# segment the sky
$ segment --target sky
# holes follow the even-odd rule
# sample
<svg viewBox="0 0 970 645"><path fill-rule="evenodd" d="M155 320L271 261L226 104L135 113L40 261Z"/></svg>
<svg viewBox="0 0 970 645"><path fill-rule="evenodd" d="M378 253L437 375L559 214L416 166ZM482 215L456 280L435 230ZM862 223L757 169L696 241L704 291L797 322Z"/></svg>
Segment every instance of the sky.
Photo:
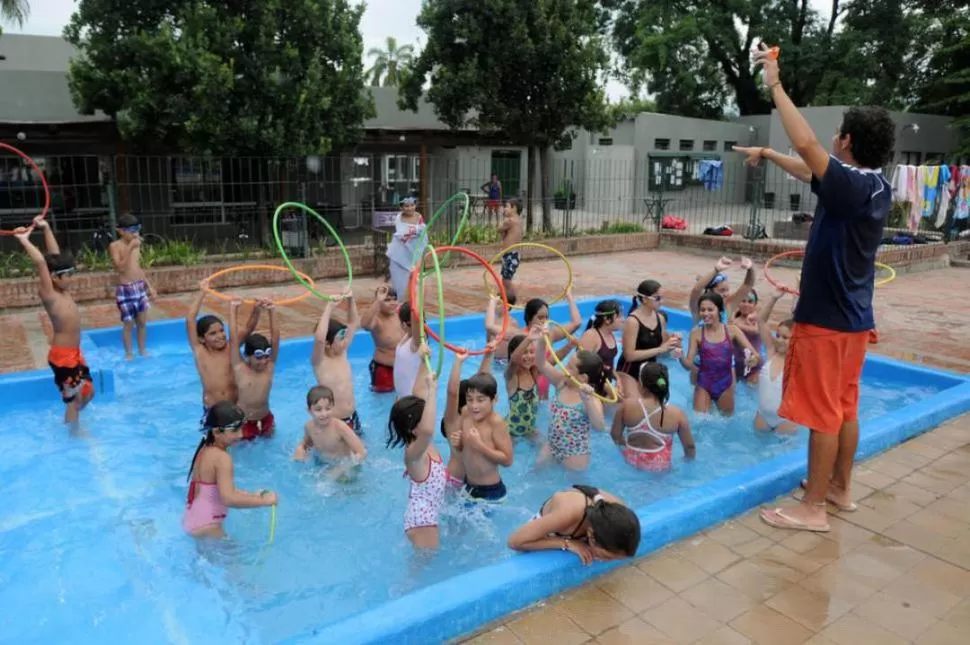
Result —
<svg viewBox="0 0 970 645"><path fill-rule="evenodd" d="M395 37L400 44L412 43L420 45L424 33L414 24L423 0L367 0L367 7L360 26L365 43L365 52L372 47L381 47L389 36ZM4 30L12 33L20 33L40 35L60 35L74 10L75 0L30 0L31 11L28 20L22 28L6 25ZM608 81L606 89L612 101L629 95L621 84L615 81ZM831 8L831 0L811 0L811 5L827 16Z"/></svg>

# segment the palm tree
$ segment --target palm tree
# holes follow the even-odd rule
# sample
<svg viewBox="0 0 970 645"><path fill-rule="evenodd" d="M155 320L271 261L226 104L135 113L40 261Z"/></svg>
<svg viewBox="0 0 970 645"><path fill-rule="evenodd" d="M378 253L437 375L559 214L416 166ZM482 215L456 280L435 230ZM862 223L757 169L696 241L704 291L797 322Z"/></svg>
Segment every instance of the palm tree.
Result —
<svg viewBox="0 0 970 645"><path fill-rule="evenodd" d="M0 0L0 23L6 23L15 24L19 27L23 26L30 12L30 8L28 0Z"/></svg>
<svg viewBox="0 0 970 645"><path fill-rule="evenodd" d="M412 62L414 55L414 47L410 45L403 45L399 47L395 37L388 37L384 49L372 48L368 51L367 56L374 59L373 65L366 73L371 79L371 86L396 86L400 82L402 69ZM1 3L8 0L0 0Z"/></svg>

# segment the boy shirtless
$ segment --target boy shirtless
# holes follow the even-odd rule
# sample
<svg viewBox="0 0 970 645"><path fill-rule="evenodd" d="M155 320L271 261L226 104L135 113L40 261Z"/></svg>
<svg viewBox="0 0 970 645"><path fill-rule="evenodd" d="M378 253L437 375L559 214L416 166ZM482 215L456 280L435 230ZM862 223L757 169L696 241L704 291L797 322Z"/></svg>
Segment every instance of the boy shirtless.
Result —
<svg viewBox="0 0 970 645"><path fill-rule="evenodd" d="M331 414L344 422L359 436L363 433L362 425L356 407L351 368L347 353L359 326L359 318L355 300L352 292L348 290L341 298L349 301L349 308L346 326L331 318L337 303L331 299L327 302L315 333L315 339L311 361L318 384L327 387L333 394L334 402Z"/></svg>
<svg viewBox="0 0 970 645"><path fill-rule="evenodd" d="M95 393L91 375L80 349L81 331L81 320L78 307L69 293L71 277L76 271L73 257L69 252L61 253L58 243L46 220L39 216L34 221L34 226L43 231L47 253L43 254L29 239L30 231L22 227L15 230L14 234L33 262L37 271L39 296L52 324L53 332L48 358L49 364L54 374L54 381L66 406L64 419L72 431L77 431L80 411L93 399Z"/></svg>
<svg viewBox="0 0 970 645"><path fill-rule="evenodd" d="M258 333L251 333L243 340L243 359L238 350L229 349L230 362L238 393L238 405L246 415L246 419L242 427L243 439L252 440L258 437L271 437L275 429L275 419L269 408L269 396L273 381L280 343L280 332L276 324L273 304L268 301L258 301L255 307L256 314L263 310L268 311L270 339ZM229 324L231 329L237 328L237 313L242 301L234 300L230 306Z"/></svg>
<svg viewBox="0 0 970 645"><path fill-rule="evenodd" d="M464 495L472 500L496 503L503 501L507 492L497 466L510 467L513 462L513 444L503 417L493 410L497 395L497 382L491 374L479 373L467 380L465 406L461 413L460 450L465 476Z"/></svg>
<svg viewBox="0 0 970 645"><path fill-rule="evenodd" d="M191 305L186 317L186 329L187 337L203 387L203 420L211 406L220 401L237 401L238 392L230 359L230 350L224 325L218 317L211 315L197 317L206 294L207 280L200 282L200 292ZM241 333L235 329L230 330L231 338L237 352L243 340L252 333L256 326L260 312L258 306L253 311L246 328Z"/></svg>
<svg viewBox="0 0 970 645"><path fill-rule="evenodd" d="M371 390L378 393L394 392L393 368L396 349L405 333L397 314L398 305L397 301L398 295L387 285L382 285L375 291L375 299L370 308L361 319L360 326L372 333L375 348L374 355L370 364Z"/></svg>
<svg viewBox="0 0 970 645"><path fill-rule="evenodd" d="M522 206L521 199L508 199L505 204L505 219L499 224L497 231L501 235L503 249L523 241L523 229L520 217ZM520 253L516 250L506 252L502 256L501 275L509 304L514 304L516 297L513 285L513 279L520 264Z"/></svg>
<svg viewBox="0 0 970 645"><path fill-rule="evenodd" d="M155 298L157 294L149 282L140 264L141 240L140 234L141 224L134 215L126 214L118 218L118 239L110 243L108 251L118 276L118 284L116 288L115 295L123 326L122 336L127 360L132 360L132 327L137 325L137 335L139 354L145 357L147 312L150 307L150 300Z"/></svg>
<svg viewBox="0 0 970 645"><path fill-rule="evenodd" d="M347 474L349 470L364 460L367 453L364 444L348 425L335 416L333 411L335 403L335 394L329 387L319 385L310 389L307 395L307 405L311 418L305 423L303 440L298 444L293 456L294 460L303 461L307 459L312 449L324 460L343 460L350 458L344 468L335 468L332 474L332 479L338 479Z"/></svg>

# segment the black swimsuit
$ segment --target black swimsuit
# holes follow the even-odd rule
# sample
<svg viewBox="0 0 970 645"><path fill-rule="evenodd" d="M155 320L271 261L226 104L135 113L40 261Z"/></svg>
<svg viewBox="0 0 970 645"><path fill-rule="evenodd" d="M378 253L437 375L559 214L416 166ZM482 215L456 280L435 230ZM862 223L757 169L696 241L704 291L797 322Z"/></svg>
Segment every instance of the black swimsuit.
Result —
<svg viewBox="0 0 970 645"><path fill-rule="evenodd" d="M571 539L584 539L587 533L581 530L586 521L588 509L601 499L600 493L597 488L583 485L574 485L573 488L577 491L583 494L586 498L586 505L584 509L583 515L576 529L570 534L564 534L557 532L551 533L550 536ZM550 496L541 506L539 511L534 519L542 518L542 512L545 506L551 498Z"/></svg>
<svg viewBox="0 0 970 645"><path fill-rule="evenodd" d="M633 318L638 322L638 329L635 344L635 350L640 351L658 348L663 344L663 323L658 314L657 319L657 326L653 329L646 327L642 320L634 315ZM635 379L639 378L640 369L645 362L656 362L657 358L653 357L642 361L628 361L621 359L618 368L618 370L631 376Z"/></svg>
<svg viewBox="0 0 970 645"><path fill-rule="evenodd" d="M613 347L609 347L602 332L597 328L597 332L600 337L601 343L596 353L603 361L608 379L615 382L615 376L614 372L618 350L618 345L614 345Z"/></svg>

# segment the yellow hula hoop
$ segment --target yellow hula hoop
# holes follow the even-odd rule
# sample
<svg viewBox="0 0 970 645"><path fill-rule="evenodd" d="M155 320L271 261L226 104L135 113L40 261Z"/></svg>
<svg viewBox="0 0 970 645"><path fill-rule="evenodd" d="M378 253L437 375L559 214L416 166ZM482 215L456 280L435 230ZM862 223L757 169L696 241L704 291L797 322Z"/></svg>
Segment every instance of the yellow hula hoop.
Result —
<svg viewBox="0 0 970 645"><path fill-rule="evenodd" d="M875 267L881 270L888 271L889 274L888 277L875 281L874 286L881 286L887 284L896 278L896 273L894 269L890 266L879 262L875 262Z"/></svg>
<svg viewBox="0 0 970 645"><path fill-rule="evenodd" d="M577 387L582 387L584 384L578 381L572 373L567 369L558 356L548 334L544 334L546 346L556 365ZM606 398L594 391L592 394L601 401L608 404L616 404L619 400L619 394L612 382L607 380L607 385L612 393L612 398ZM578 347L579 343L578 339L557 322L550 320L549 322L562 330L566 337Z"/></svg>
<svg viewBox="0 0 970 645"><path fill-rule="evenodd" d="M558 257L564 264L567 270L568 277L567 282L561 293L553 299L546 302L550 305L562 301L573 286L573 275L571 265L567 258L562 252L555 248L544 244L529 242L520 242L509 246L503 249L490 260L488 264L494 264L505 254L511 250L519 248L535 248L547 251ZM488 273L484 271L483 276L486 288L491 296L499 296L498 292L494 291L490 282ZM525 305L517 305L510 305L510 308L519 310L524 309Z"/></svg>

